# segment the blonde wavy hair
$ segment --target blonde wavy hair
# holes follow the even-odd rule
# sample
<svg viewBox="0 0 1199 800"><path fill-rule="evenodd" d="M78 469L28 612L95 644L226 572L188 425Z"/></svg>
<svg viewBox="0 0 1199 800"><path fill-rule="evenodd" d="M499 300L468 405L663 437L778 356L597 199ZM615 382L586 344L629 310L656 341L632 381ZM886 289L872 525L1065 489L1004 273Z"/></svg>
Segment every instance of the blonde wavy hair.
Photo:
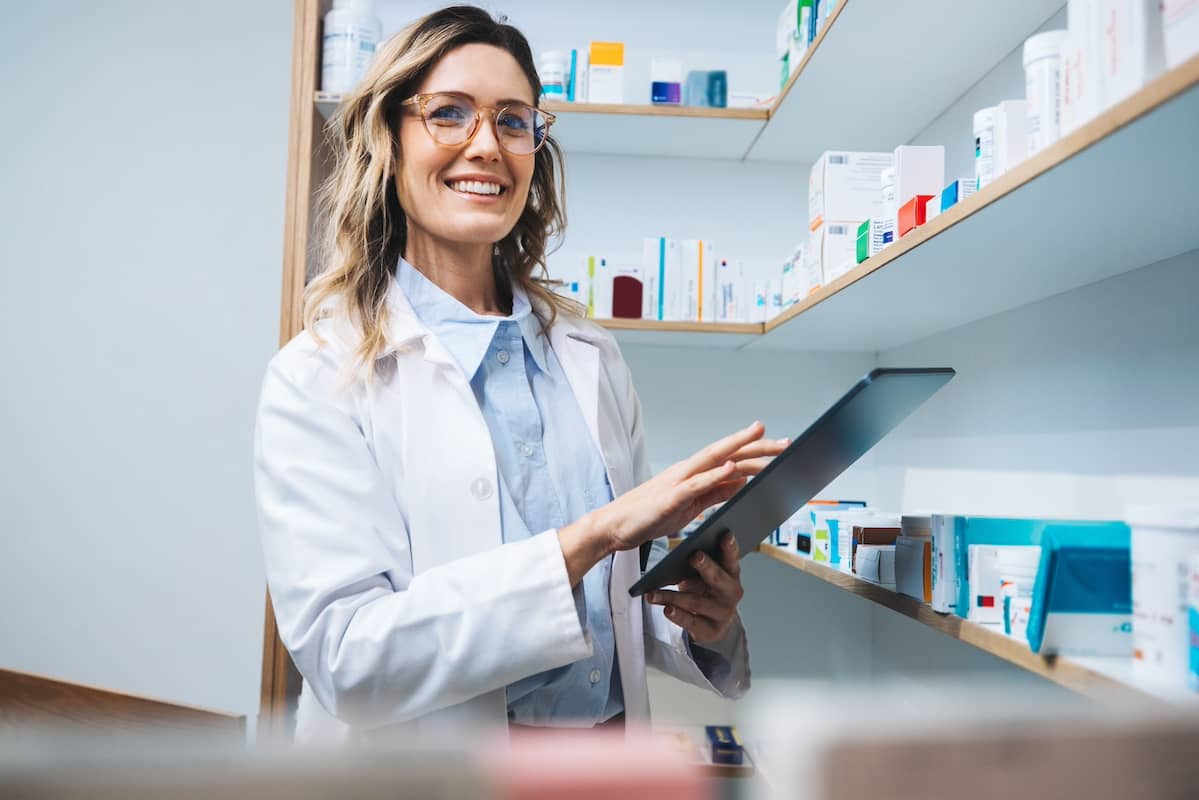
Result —
<svg viewBox="0 0 1199 800"><path fill-rule="evenodd" d="M520 31L474 6L455 6L429 14L388 40L377 52L369 70L355 90L346 96L327 127L336 159L332 173L319 192L319 210L323 233L319 255L323 269L307 286L304 296L303 326L320 343L315 323L333 308L345 313L361 338L354 359L369 377L375 374L374 365L386 346L387 314L386 297L407 240L407 218L396 193L394 178L400 157L398 132L403 101L414 95L429 72L450 51L467 44L481 43L501 48L513 56L528 79L534 98L541 97L541 86L528 42ZM493 271L501 296L509 296L515 284L548 313L541 326L547 331L559 312L579 314L579 306L550 290L546 265L547 247L566 227L562 193L563 157L557 142L550 136L535 154L534 172L526 206L511 232L494 246Z"/></svg>

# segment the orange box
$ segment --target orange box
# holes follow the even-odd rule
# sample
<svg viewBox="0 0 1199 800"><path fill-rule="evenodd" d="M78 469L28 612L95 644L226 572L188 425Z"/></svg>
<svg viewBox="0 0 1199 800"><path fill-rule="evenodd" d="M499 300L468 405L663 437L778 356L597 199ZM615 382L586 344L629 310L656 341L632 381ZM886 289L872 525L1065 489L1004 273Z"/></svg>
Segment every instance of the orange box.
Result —
<svg viewBox="0 0 1199 800"><path fill-rule="evenodd" d="M899 237L903 237L908 233L926 222L925 211L925 204L933 195L917 195L906 202L899 210L897 217L897 232Z"/></svg>
<svg viewBox="0 0 1199 800"><path fill-rule="evenodd" d="M590 66L597 66L622 67L624 63L624 42L590 42Z"/></svg>

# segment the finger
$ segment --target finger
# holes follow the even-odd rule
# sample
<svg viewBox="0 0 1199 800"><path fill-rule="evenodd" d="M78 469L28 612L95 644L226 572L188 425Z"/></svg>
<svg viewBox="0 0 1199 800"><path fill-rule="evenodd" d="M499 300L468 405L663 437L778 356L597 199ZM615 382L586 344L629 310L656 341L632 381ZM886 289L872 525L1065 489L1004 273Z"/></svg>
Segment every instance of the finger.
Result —
<svg viewBox="0 0 1199 800"><path fill-rule="evenodd" d="M713 468L721 464L743 447L761 438L764 434L764 426L759 422L755 422L748 427L727 436L708 445L684 461L689 474L699 473Z"/></svg>
<svg viewBox="0 0 1199 800"><path fill-rule="evenodd" d="M730 457L736 461L766 456L773 457L784 451L790 443L790 439L763 439L752 442L744 446Z"/></svg>
<svg viewBox="0 0 1199 800"><path fill-rule="evenodd" d="M719 627L710 620L674 606L667 605L664 612L667 618L688 632L693 640L699 643L717 640Z"/></svg>
<svg viewBox="0 0 1199 800"><path fill-rule="evenodd" d="M689 500L693 500L711 491L720 485L736 479L736 467L734 462L726 460L719 465L691 477L677 486L676 491L681 493Z"/></svg>
<svg viewBox="0 0 1199 800"><path fill-rule="evenodd" d="M708 585L717 599L733 605L740 601L742 592L739 581L734 579L717 563L705 553L699 552L691 558L690 563L696 569L700 576Z"/></svg>
<svg viewBox="0 0 1199 800"><path fill-rule="evenodd" d="M735 538L730 534L725 534L721 542L721 562L725 571L730 577L739 582L740 574L739 546Z"/></svg>
<svg viewBox="0 0 1199 800"><path fill-rule="evenodd" d="M665 590L657 590L651 594L650 603L656 605L667 605L677 607L689 612L694 615L705 617L717 623L721 623L732 616L735 610L721 604L711 597L696 593Z"/></svg>
<svg viewBox="0 0 1199 800"><path fill-rule="evenodd" d="M774 457L760 457L762 458L748 459L739 461L735 461L735 468L736 474L743 476L753 476L758 474L764 470L766 466L774 460Z"/></svg>
<svg viewBox="0 0 1199 800"><path fill-rule="evenodd" d="M704 510L728 501L745 485L746 479L740 478L731 481L727 481L715 487L705 494L695 499L693 518L697 517Z"/></svg>

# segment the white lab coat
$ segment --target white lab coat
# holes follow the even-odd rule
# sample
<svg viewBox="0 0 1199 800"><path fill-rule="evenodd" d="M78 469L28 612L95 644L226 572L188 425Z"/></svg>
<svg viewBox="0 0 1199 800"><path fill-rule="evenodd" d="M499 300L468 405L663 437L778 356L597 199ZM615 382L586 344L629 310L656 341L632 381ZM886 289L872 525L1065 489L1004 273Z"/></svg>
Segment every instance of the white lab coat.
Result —
<svg viewBox="0 0 1199 800"><path fill-rule="evenodd" d="M280 636L304 678L297 718L297 740L344 738L352 733L409 724L420 728L464 721L503 724L506 720L505 685L524 677L590 656L590 637L581 625L555 530L518 542L502 544L496 464L489 431L466 378L446 349L419 321L394 281L387 299L389 318L386 352L377 363L379 375L370 386L346 372L355 339L348 326L332 317L319 322L323 348L305 331L285 346L270 363L262 391L255 442L255 480L267 576ZM650 478L640 407L628 369L611 334L588 321L560 314L549 338L602 456L615 496ZM748 651L739 619L729 640L732 670L714 687L693 661L681 630L661 610L626 592L640 573L637 549L615 555L609 593L627 718L648 718L647 664L695 685L735 698L749 688Z"/></svg>

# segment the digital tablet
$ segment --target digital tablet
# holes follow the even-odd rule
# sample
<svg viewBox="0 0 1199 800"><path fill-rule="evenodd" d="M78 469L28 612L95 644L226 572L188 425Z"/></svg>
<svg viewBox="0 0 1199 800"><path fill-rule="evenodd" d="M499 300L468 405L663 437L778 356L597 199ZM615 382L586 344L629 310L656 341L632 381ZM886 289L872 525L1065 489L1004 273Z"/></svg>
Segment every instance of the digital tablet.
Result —
<svg viewBox="0 0 1199 800"><path fill-rule="evenodd" d="M723 534L730 531L737 541L741 557L753 551L773 531L834 480L952 378L956 372L949 368L878 368L867 374L732 498L628 590L635 597L697 575L689 563L692 555L701 550L720 562L719 542Z"/></svg>

